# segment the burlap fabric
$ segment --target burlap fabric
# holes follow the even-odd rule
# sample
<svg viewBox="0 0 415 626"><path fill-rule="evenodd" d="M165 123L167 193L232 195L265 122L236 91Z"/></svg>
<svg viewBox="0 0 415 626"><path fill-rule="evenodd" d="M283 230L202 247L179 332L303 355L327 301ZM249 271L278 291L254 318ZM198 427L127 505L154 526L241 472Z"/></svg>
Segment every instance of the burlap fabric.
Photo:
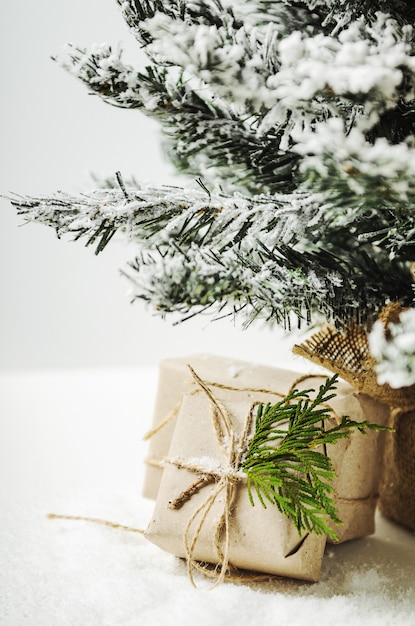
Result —
<svg viewBox="0 0 415 626"><path fill-rule="evenodd" d="M379 505L383 514L407 528L415 529L415 385L394 390L388 385L378 385L374 368L375 364L369 353L367 332L363 327L356 324L351 324L342 331L327 326L302 344L294 346L294 352L314 362L339 375L360 392L378 400L389 407L390 413L389 425L394 428L394 432L384 433L384 460L381 484ZM397 314L399 309L397 305L392 305L383 315L384 322L391 321Z"/></svg>

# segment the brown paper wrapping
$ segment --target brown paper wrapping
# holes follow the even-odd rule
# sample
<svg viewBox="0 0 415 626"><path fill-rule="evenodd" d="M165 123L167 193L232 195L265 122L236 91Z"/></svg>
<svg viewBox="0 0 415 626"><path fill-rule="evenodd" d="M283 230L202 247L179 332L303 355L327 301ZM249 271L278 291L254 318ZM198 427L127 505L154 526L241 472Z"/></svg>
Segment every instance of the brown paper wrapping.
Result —
<svg viewBox="0 0 415 626"><path fill-rule="evenodd" d="M370 431L365 436L356 431L349 439L340 441L334 446L327 446L327 451L331 458L337 475L335 483L337 512L343 523L334 528L340 542L372 534L375 529L374 516L378 495L383 434ZM258 397L252 392L241 391L248 388L277 391L283 395L287 394L293 384L301 378L301 373L212 356L195 355L191 357L167 360L161 364L158 393L153 425L156 426L179 405L183 394L183 386L190 383L186 362L194 368L201 378L207 381L219 381L223 385L239 388L238 396L249 394L248 399ZM350 385L344 382L338 382L336 397L329 403L338 416L347 415L356 421L366 420L382 425L386 424L389 410L382 404L363 394L356 393ZM178 418L173 418L150 439L150 458L158 462L172 452L169 448ZM158 467L148 466L143 493L148 497L156 498L163 470ZM319 388L324 378L311 376L295 385L298 389ZM186 441L195 431L196 426L188 430L188 436L176 445L187 445ZM229 392L234 398L236 392ZM280 397L275 396L274 403Z"/></svg>
<svg viewBox="0 0 415 626"><path fill-rule="evenodd" d="M229 564L237 568L302 579L308 581L318 581L326 542L325 537L307 533L300 537L292 522L271 505L264 509L258 501L254 507L249 501L246 485L242 479L235 487L235 494L232 502L229 538ZM166 463L152 519L146 532L146 537L161 548L180 557L186 557L185 534L191 517L206 500L215 488L215 484L206 486L195 493L178 509L169 509L169 502L195 482L195 472ZM168 457L173 460L181 459L193 461L208 467L215 461L225 468L227 464L226 457L219 445L211 420L209 401L203 393L184 395ZM214 564L219 562L215 540L216 531L225 505L223 496L219 494L207 515L198 537L193 556L195 560ZM215 396L224 403L232 417L234 430L238 435L242 432L254 398L265 402L271 397L252 393L238 400L239 393L215 390ZM229 398L232 394L237 397L233 400Z"/></svg>
<svg viewBox="0 0 415 626"><path fill-rule="evenodd" d="M338 537L338 543L375 533L375 512L378 499L382 465L382 456L385 433L370 431L364 435L355 430L349 438L341 440L334 445L327 445L327 453L331 459L337 476L333 484L336 495L336 506L339 518L343 521L343 525L337 525L333 527ZM339 416L346 415L357 421L367 421L381 425L386 425L389 414L387 407L363 394L356 394L347 383L339 384L337 397L330 401L330 405Z"/></svg>

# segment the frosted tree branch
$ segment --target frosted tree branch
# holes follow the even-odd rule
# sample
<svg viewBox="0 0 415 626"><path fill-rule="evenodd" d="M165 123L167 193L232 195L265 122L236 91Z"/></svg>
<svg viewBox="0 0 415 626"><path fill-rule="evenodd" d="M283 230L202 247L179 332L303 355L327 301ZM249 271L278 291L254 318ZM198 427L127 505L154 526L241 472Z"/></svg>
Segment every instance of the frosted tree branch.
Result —
<svg viewBox="0 0 415 626"><path fill-rule="evenodd" d="M117 0L121 13L149 61L144 69L123 61L121 50L107 44L86 49L70 47L60 63L92 92L113 106L137 109L160 122L166 154L178 169L200 182L201 190L132 184L100 182L102 188L79 196L62 193L47 197L11 199L24 219L52 226L59 236L69 234L102 251L116 233L135 243L136 257L126 272L133 284L133 298L144 299L160 312L175 312L186 317L212 308L245 316L246 324L258 317L288 326L295 317L301 324L327 319L341 325L352 317L371 327L385 303L396 302L410 310L386 337L375 324L371 344L379 362L379 376L391 384L405 384L413 379L413 264L415 256L415 9L410 0L149 0Z"/></svg>

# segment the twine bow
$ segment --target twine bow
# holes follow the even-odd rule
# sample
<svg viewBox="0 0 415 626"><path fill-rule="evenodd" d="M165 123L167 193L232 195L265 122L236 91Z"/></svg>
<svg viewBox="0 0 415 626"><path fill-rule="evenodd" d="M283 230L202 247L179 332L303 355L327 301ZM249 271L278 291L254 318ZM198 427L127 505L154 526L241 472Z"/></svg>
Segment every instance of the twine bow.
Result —
<svg viewBox="0 0 415 626"><path fill-rule="evenodd" d="M209 513L220 495L224 494L224 508L216 527L214 537L214 543L217 555L218 565L215 571L216 580L214 586L220 584L225 578L229 568L230 536L230 517L237 484L246 477L239 468L243 454L247 447L247 441L251 430L253 419L253 405L247 416L242 434L239 438L234 431L231 415L228 410L190 366L188 366L190 372L199 389L204 392L210 401L212 422L217 440L225 454L226 460L223 466L211 467L196 461L171 458L165 461L182 469L187 469L199 475L198 479L187 489L168 505L172 508L179 508L195 493L210 482L215 482L215 486L202 503L192 514L185 529L184 538L188 576L195 587L193 571L202 569L206 573L207 569L198 564L194 557L197 543Z"/></svg>

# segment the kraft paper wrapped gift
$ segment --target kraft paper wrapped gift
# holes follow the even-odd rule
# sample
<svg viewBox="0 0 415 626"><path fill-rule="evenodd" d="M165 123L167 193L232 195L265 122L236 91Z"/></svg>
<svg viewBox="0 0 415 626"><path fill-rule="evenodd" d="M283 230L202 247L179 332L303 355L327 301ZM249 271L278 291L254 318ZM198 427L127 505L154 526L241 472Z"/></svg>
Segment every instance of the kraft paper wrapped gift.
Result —
<svg viewBox="0 0 415 626"><path fill-rule="evenodd" d="M187 364L191 365L202 379L239 390L236 394L250 393L252 398L255 390L261 389L276 392L283 395L287 394L294 384L299 389L318 389L323 381L322 377L302 375L296 372L208 355L193 356L166 360L161 363L157 398L153 423L155 433L150 440L149 461L157 466L148 465L144 488L144 496L156 499L163 471L158 465L168 454L177 421L177 414L183 398L183 390L193 388ZM364 435L355 431L349 439L340 441L334 446L327 446L327 451L333 463L337 476L334 485L336 493L336 505L338 514L343 523L334 528L340 542L370 534L375 531L374 520L382 462L383 434L371 431ZM338 416L347 415L356 422L365 420L382 425L388 422L388 410L384 405L363 394L357 394L349 384L339 381L336 396L329 404ZM166 417L166 425L156 430ZM281 399L278 394L273 401Z"/></svg>
<svg viewBox="0 0 415 626"><path fill-rule="evenodd" d="M225 447L221 447L212 420L209 400L201 391L183 397L169 452L169 459L165 466L152 519L146 532L146 537L161 548L177 556L187 558L190 568L195 561L220 564L224 572L228 564L238 568L312 581L319 579L326 540L325 536L305 533L301 537L290 520L273 506L263 508L259 502L254 506L249 502L247 487L242 478L235 482L235 476L230 474L229 458ZM254 400L275 402L279 399L269 394L247 393L241 398L241 393L215 389L215 397L224 404L231 418L233 431L237 438L241 437ZM193 489L204 469L217 471L216 479L212 483ZM178 508L170 508L170 503L190 489L190 494Z"/></svg>
<svg viewBox="0 0 415 626"><path fill-rule="evenodd" d="M202 379L219 381L225 385L242 388L271 389L278 383L275 376L276 370L273 368L216 356L203 354L199 354L180 358L165 359L160 363L158 385L153 420L154 435L149 439L148 464L143 489L144 498L156 499L163 470L157 466L158 462L167 455L174 430L176 421L174 414L179 407L185 388L192 381L186 364L190 364ZM155 465L150 464L154 461Z"/></svg>

